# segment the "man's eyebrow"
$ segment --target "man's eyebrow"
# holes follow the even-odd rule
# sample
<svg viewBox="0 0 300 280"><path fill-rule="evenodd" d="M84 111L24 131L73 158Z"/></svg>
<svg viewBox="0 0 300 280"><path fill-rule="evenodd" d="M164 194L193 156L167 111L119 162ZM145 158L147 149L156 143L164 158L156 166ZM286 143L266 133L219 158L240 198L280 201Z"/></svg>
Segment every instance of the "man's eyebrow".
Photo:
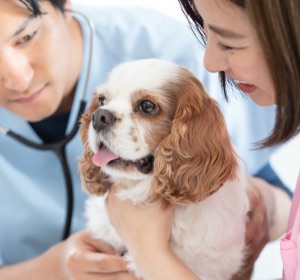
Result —
<svg viewBox="0 0 300 280"><path fill-rule="evenodd" d="M28 17L21 23L21 24L17 29L11 36L11 38L12 38L18 35L25 30L28 25L35 17L32 15Z"/></svg>
<svg viewBox="0 0 300 280"><path fill-rule="evenodd" d="M226 38L235 39L241 39L246 37L242 34L239 34L229 30L218 27L212 25L208 25L209 29L210 29L219 35Z"/></svg>

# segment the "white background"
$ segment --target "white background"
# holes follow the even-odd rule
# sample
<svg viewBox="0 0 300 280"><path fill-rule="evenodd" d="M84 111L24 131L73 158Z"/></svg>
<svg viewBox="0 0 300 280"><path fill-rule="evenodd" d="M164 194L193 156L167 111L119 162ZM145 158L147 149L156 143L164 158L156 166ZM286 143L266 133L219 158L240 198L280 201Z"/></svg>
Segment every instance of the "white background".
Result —
<svg viewBox="0 0 300 280"><path fill-rule="evenodd" d="M274 168L285 183L293 190L295 186L300 166L300 135L293 140L278 151L273 157L271 163ZM140 6L157 9L162 12L170 16L177 18L181 20L185 20L180 9L177 0L73 0L74 4L78 3L82 4L95 6L108 5L135 6ZM252 278L254 280L272 280L281 278L282 272L282 266L279 251L279 241L274 241L265 248L258 260L256 264L254 274Z"/></svg>

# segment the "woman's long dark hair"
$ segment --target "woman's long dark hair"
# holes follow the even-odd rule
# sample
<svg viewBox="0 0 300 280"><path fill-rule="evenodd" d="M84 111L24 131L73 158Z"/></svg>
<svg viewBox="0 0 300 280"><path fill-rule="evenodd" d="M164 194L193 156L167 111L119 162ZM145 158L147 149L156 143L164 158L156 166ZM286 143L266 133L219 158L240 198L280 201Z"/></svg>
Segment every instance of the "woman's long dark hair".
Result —
<svg viewBox="0 0 300 280"><path fill-rule="evenodd" d="M299 26L300 18L300 0L228 0L241 8L246 10L255 29L262 49L276 90L275 95L277 108L276 113L276 122L272 134L262 142L258 144L262 147L269 147L286 142L299 133L300 129L300 30ZM197 31L200 35L204 44L206 40L203 28L203 21L194 4L193 0L178 0L184 13L192 28L193 32ZM227 99L227 94L226 90L227 80L225 73L220 72L220 78L225 98Z"/></svg>

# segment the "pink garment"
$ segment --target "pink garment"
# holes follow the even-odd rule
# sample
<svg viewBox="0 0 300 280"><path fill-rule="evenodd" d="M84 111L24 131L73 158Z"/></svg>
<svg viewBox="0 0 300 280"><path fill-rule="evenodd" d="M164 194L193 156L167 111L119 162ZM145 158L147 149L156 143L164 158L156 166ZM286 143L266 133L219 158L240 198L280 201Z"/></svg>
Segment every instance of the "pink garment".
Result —
<svg viewBox="0 0 300 280"><path fill-rule="evenodd" d="M300 280L300 266L298 269L298 259L300 262L300 201L300 174L299 174L297 183L293 198L292 206L289 221L288 228L288 232L280 241L280 248L284 271L284 280Z"/></svg>

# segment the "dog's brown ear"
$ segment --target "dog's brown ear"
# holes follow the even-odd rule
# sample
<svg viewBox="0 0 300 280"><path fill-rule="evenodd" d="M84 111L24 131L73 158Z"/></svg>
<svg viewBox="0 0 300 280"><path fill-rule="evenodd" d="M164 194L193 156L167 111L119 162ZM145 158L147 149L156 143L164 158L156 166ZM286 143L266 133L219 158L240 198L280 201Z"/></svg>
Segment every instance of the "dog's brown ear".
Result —
<svg viewBox="0 0 300 280"><path fill-rule="evenodd" d="M88 143L88 132L91 121L91 115L98 107L98 99L96 95L92 101L91 105L81 117L81 122L80 133L82 142L84 146L83 153L79 159L79 170L82 184L82 188L90 194L98 195L102 195L108 191L111 186L111 182L108 180L108 176L101 171L100 167L94 165L92 160L93 154Z"/></svg>
<svg viewBox="0 0 300 280"><path fill-rule="evenodd" d="M155 153L153 193L150 202L160 198L164 198L172 204L189 204L203 200L215 192L227 181L235 178L237 167L237 161L236 156L231 144L223 117L216 102L208 96L200 82L194 77L190 77L184 83L180 94L176 113L172 125L171 133L160 144Z"/></svg>

